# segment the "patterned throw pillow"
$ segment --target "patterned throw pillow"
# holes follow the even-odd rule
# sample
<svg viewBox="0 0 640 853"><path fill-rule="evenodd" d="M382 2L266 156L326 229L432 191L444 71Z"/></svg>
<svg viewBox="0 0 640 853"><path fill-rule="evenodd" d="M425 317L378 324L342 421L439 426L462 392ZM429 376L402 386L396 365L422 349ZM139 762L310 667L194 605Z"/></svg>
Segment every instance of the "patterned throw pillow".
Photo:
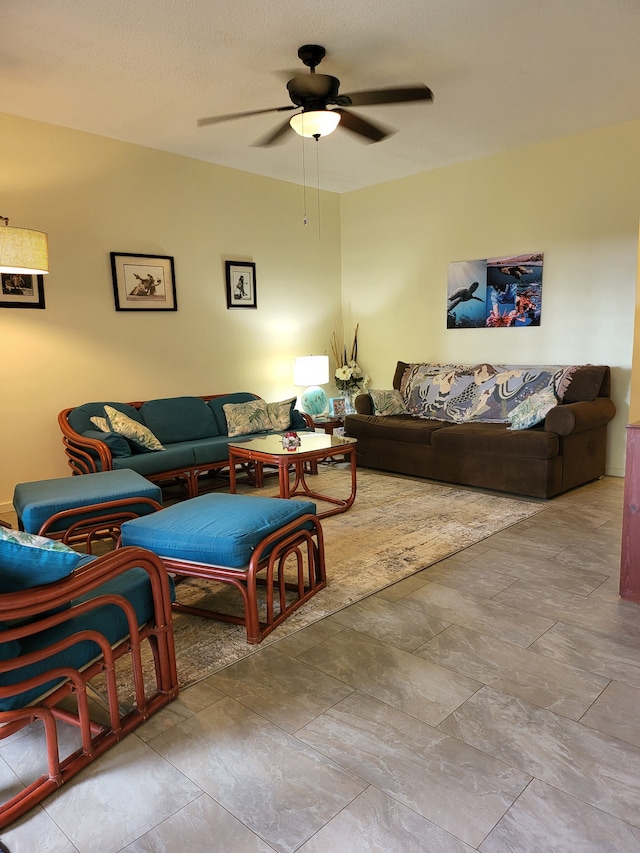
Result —
<svg viewBox="0 0 640 853"><path fill-rule="evenodd" d="M259 399L237 404L224 404L223 408L227 422L229 437L268 431L272 429L271 422L265 401Z"/></svg>
<svg viewBox="0 0 640 853"><path fill-rule="evenodd" d="M111 432L107 418L103 417L94 416L90 418L91 423L99 430L106 433Z"/></svg>
<svg viewBox="0 0 640 853"><path fill-rule="evenodd" d="M387 415L406 414L407 410L403 398L398 390L378 390L368 389L373 403L375 415Z"/></svg>
<svg viewBox="0 0 640 853"><path fill-rule="evenodd" d="M144 451L157 451L165 449L153 433L145 426L139 423L111 406L105 405L105 412L110 430L124 436L136 449Z"/></svg>
<svg viewBox="0 0 640 853"><path fill-rule="evenodd" d="M267 403L267 410L272 430L277 431L282 431L287 430L291 423L291 410L295 402L296 398L278 402Z"/></svg>
<svg viewBox="0 0 640 853"><path fill-rule="evenodd" d="M507 429L514 430L522 430L536 425L542 422L550 410L556 406L558 402L553 387L547 387L531 395L519 404L510 414L510 425Z"/></svg>
<svg viewBox="0 0 640 853"><path fill-rule="evenodd" d="M69 575L73 571L84 556L60 542L26 532L0 527L0 593L9 593L56 581Z"/></svg>

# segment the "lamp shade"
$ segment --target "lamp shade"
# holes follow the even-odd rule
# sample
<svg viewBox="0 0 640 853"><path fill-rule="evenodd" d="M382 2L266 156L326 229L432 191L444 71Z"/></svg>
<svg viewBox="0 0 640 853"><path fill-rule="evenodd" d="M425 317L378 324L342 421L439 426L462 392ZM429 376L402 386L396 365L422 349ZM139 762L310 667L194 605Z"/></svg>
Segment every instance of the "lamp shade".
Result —
<svg viewBox="0 0 640 853"><path fill-rule="evenodd" d="M327 395L319 385L329 383L329 360L327 355L317 356L311 356L294 358L294 385L307 386L300 399L302 408L309 415L316 416L323 413L327 405Z"/></svg>
<svg viewBox="0 0 640 853"><path fill-rule="evenodd" d="M293 115L290 121L290 125L297 134L304 137L312 137L325 136L333 132L340 122L340 113L337 111L326 110L306 111Z"/></svg>
<svg viewBox="0 0 640 853"><path fill-rule="evenodd" d="M49 273L48 258L48 243L46 233L29 229L5 225L0 227L0 272L4 273L31 274L45 274Z"/></svg>
<svg viewBox="0 0 640 853"><path fill-rule="evenodd" d="M294 384L298 386L318 385L327 384L329 381L329 358L325 355L315 356L311 355L294 359Z"/></svg>

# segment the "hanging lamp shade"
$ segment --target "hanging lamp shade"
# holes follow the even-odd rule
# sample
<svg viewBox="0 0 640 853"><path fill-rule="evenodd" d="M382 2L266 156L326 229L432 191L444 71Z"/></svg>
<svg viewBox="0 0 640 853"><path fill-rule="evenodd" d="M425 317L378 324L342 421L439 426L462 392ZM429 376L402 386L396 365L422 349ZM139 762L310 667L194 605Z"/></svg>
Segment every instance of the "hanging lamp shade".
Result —
<svg viewBox="0 0 640 853"><path fill-rule="evenodd" d="M7 218L1 217L5 224L0 226L0 273L29 274L41 275L49 272L47 233L25 228L9 226Z"/></svg>
<svg viewBox="0 0 640 853"><path fill-rule="evenodd" d="M297 134L304 137L312 137L325 136L333 132L337 127L340 121L340 115L339 111L326 110L308 111L303 111L292 116L290 120L290 125Z"/></svg>

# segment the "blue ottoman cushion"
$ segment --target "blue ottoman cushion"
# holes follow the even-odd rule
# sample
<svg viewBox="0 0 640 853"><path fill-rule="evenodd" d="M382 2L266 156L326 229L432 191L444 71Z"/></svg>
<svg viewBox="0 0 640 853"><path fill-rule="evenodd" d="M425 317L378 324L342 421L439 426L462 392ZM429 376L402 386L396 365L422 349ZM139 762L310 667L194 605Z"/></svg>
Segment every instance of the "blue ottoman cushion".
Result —
<svg viewBox="0 0 640 853"><path fill-rule="evenodd" d="M255 547L269 534L306 514L316 514L316 505L310 501L221 494L207 494L184 501L154 514L125 522L121 527L122 545L137 545L148 549L163 557L235 568L247 568Z"/></svg>
<svg viewBox="0 0 640 853"><path fill-rule="evenodd" d="M19 484L15 488L13 502L16 513L26 531L36 533L49 518L56 513L64 510L78 508L98 503L131 498L131 508L140 513L149 513L153 508L144 504L136 504L135 498L144 497L162 504L162 492L160 487L150 482L138 473L128 470L102 472L73 477L59 478ZM66 529L77 519L74 517L66 519L53 527L50 532ZM101 513L81 514L77 518L88 518Z"/></svg>

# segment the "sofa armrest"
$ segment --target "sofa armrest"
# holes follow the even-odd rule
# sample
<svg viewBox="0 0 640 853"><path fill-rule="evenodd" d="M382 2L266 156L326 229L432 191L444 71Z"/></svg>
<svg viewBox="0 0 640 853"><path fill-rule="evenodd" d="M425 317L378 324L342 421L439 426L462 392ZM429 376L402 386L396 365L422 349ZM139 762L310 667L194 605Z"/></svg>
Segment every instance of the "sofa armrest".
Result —
<svg viewBox="0 0 640 853"><path fill-rule="evenodd" d="M582 432L605 425L612 420L616 412L615 405L611 399L598 396L595 400L563 404L557 406L550 411L545 418L544 427L546 431L553 432L559 435L566 436L572 433Z"/></svg>
<svg viewBox="0 0 640 853"><path fill-rule="evenodd" d="M68 416L73 409L67 408L58 414L58 423L62 433L62 439L65 452L68 458L68 463L74 474L94 473L113 469L113 457L110 449L105 442L96 438L82 436L70 427Z"/></svg>
<svg viewBox="0 0 640 853"><path fill-rule="evenodd" d="M364 393L356 396L354 403L357 414L372 415L375 413L372 399L370 394Z"/></svg>

